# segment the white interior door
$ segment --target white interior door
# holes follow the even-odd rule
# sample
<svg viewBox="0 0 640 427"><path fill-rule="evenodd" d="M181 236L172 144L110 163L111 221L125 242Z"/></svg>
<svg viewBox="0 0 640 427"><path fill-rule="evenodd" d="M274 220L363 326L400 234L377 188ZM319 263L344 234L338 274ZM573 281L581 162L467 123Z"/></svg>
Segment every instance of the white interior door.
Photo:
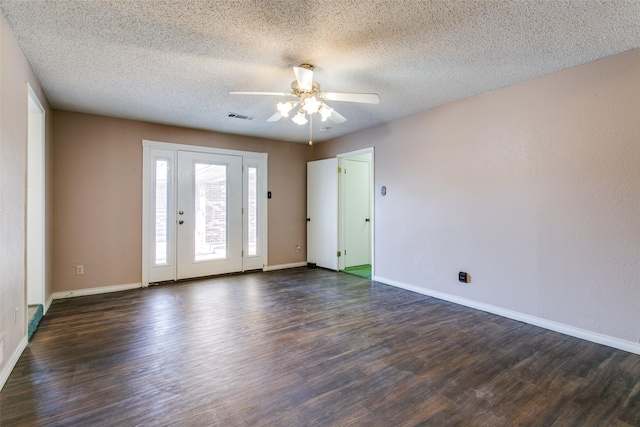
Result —
<svg viewBox="0 0 640 427"><path fill-rule="evenodd" d="M370 208L370 163L363 161L344 158L342 163L343 167L344 220L344 231L345 267L349 267L370 264L371 249L370 244L371 227Z"/></svg>
<svg viewBox="0 0 640 427"><path fill-rule="evenodd" d="M177 201L177 227L177 257L176 261L177 279L181 279L242 271L243 254L242 197L243 192L242 157L196 152L178 151Z"/></svg>
<svg viewBox="0 0 640 427"><path fill-rule="evenodd" d="M307 167L307 259L309 263L314 263L318 266L338 271L338 158L308 162Z"/></svg>

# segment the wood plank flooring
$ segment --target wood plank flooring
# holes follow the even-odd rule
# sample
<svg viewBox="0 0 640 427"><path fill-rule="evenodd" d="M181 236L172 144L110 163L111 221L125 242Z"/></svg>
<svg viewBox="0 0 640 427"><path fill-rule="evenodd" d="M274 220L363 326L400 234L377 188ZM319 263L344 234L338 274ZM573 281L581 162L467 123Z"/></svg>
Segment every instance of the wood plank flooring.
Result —
<svg viewBox="0 0 640 427"><path fill-rule="evenodd" d="M55 301L0 394L0 426L7 426L561 426L640 426L640 356L635 355L370 281L355 276L318 269L298 269L230 276L122 292Z"/></svg>

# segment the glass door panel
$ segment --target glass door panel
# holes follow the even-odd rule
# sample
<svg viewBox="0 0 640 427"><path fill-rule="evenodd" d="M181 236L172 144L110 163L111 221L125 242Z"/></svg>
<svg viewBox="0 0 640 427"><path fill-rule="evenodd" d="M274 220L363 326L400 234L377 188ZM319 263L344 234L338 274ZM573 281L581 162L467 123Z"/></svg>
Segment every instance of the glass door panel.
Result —
<svg viewBox="0 0 640 427"><path fill-rule="evenodd" d="M227 253L227 165L221 165L202 163L195 163L195 196L194 201L195 223L195 236L194 241L195 261L204 261L216 259L226 259Z"/></svg>
<svg viewBox="0 0 640 427"><path fill-rule="evenodd" d="M168 265L168 259L167 246L169 242L168 229L169 231L168 223L169 193L168 195L169 185L168 179L169 177L169 163L170 159L164 158L157 158L155 165L155 214L154 218L155 222L154 247L154 265L159 266Z"/></svg>
<svg viewBox="0 0 640 427"><path fill-rule="evenodd" d="M257 249L258 245L258 208L257 191L258 187L257 176L257 167L250 166L247 173L248 177L247 183L248 187L247 214L247 256L256 256L258 253Z"/></svg>

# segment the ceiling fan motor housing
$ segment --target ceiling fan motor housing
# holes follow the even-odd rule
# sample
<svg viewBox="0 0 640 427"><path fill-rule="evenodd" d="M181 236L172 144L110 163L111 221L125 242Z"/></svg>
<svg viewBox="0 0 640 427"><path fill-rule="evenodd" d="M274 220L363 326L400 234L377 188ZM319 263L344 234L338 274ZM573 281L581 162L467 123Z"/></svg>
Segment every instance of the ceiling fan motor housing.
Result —
<svg viewBox="0 0 640 427"><path fill-rule="evenodd" d="M311 90L305 90L300 88L297 81L294 80L291 84L291 90L292 94L300 98L311 96L315 96L319 99L321 96L320 86L315 80L312 84Z"/></svg>

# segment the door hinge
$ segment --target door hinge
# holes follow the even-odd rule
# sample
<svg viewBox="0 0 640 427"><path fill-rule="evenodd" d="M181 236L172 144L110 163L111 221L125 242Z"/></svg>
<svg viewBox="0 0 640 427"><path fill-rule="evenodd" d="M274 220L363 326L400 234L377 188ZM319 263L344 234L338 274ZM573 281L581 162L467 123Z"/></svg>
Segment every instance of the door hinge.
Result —
<svg viewBox="0 0 640 427"><path fill-rule="evenodd" d="M337 257L341 257L341 253L339 250L337 253Z"/></svg>
<svg viewBox="0 0 640 427"><path fill-rule="evenodd" d="M339 175L342 171L342 168L340 167L337 168L337 172Z"/></svg>

